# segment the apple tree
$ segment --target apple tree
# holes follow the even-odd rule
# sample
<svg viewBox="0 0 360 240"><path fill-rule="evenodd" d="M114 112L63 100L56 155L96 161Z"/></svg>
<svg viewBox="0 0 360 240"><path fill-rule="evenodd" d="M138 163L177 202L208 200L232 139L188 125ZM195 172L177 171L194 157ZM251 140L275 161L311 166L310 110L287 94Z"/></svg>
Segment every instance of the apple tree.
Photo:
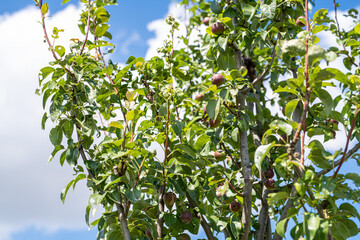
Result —
<svg viewBox="0 0 360 240"><path fill-rule="evenodd" d="M301 0L241 0L178 0L189 18L183 22L170 16L165 20L170 27L168 38L152 59L130 56L124 65L110 60L114 47L109 29L110 15L106 7L116 4L116 0L81 0L84 7L78 23L83 39L70 39L70 49L56 43L63 29L54 28L50 34L46 27L49 5L41 0L34 0L39 9L45 41L54 59L40 71L38 94L42 96L45 111L42 121L42 129L49 118L52 123L49 138L54 147L49 160L57 155L61 165L68 164L74 169L74 177L61 192L61 201L65 200L68 190L81 182L88 186L90 193L86 214L87 225L98 228L97 239L190 239L189 233L196 235L203 231L208 239L269 239L278 240L290 235L292 239L346 239L358 234L360 216L355 205L360 199L359 155L360 119L358 112L360 104L360 70L359 65L360 43L360 24L357 10L351 8L345 16L354 22L351 31L344 31L337 19L338 2L328 1L335 9L335 19L329 18L329 8L310 13L311 4L315 6L315 1ZM318 45L323 32L337 39L338 45L326 49ZM90 222L90 213L99 206L103 208L100 219ZM347 139L333 151L327 147L338 138ZM185 25L186 31L181 35L179 31L180 24ZM63 0L64 5L71 0Z"/></svg>

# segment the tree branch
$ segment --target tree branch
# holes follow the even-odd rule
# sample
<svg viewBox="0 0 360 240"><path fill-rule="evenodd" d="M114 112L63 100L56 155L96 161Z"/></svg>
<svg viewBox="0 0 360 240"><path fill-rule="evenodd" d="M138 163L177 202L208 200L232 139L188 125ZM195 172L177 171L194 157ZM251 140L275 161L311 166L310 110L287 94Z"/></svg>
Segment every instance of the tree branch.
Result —
<svg viewBox="0 0 360 240"><path fill-rule="evenodd" d="M197 217L199 218L200 222L201 225L204 230L206 235L208 239L209 240L216 240L216 239L213 235L213 234L212 230L210 226L200 212L197 212ZM190 207L192 208L196 208L197 206L196 202L192 199L188 192L186 190L186 196L189 202Z"/></svg>
<svg viewBox="0 0 360 240"><path fill-rule="evenodd" d="M316 174L317 177L321 177L319 176L324 175L326 174L332 170L336 167L339 166L342 161L342 159L340 159L333 164L333 168L329 169L326 169L321 171ZM356 144L352 149L347 152L345 157L344 161L348 159L355 153L360 149L360 142Z"/></svg>
<svg viewBox="0 0 360 240"><path fill-rule="evenodd" d="M91 7L91 0L89 0L88 3L88 9L89 7L88 12L87 27L87 31L85 35L85 38L80 51L79 54L80 55L82 55L83 52L88 38L90 27L90 23Z"/></svg>

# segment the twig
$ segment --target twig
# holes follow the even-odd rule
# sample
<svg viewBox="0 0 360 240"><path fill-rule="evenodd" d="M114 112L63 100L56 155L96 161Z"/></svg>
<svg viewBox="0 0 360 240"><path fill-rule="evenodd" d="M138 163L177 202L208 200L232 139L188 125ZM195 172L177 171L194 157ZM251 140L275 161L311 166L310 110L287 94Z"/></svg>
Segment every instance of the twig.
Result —
<svg viewBox="0 0 360 240"><path fill-rule="evenodd" d="M337 33L340 40L342 40L342 36L340 32L340 28L337 16L337 9L336 2L337 1L333 0L334 6L335 15L335 19L337 26ZM359 66L353 61L353 60L349 53L346 49L344 42L342 45L345 52L346 52L349 59L351 63L357 67Z"/></svg>
<svg viewBox="0 0 360 240"><path fill-rule="evenodd" d="M87 27L87 32L86 32L84 41L81 48L79 55L82 55L83 52L88 38L90 28L90 24L91 8L91 0L89 0L88 3L88 9L89 7L88 12Z"/></svg>
<svg viewBox="0 0 360 240"><path fill-rule="evenodd" d="M351 128L347 137L346 143L343 155L341 159L338 167L336 171L333 176L333 179L336 178L337 175L340 169L346 158L346 155L349 144L352 134L353 131L355 126L357 114L358 112L358 107L355 108L354 116L352 120L352 123Z"/></svg>
<svg viewBox="0 0 360 240"><path fill-rule="evenodd" d="M319 176L324 175L326 174L332 170L336 167L339 166L342 161L343 161L342 158L340 159L333 164L333 168L329 169L326 169L321 171L316 174L317 177L321 177ZM345 157L344 161L348 159L355 153L360 149L360 142L356 144L352 149L347 152Z"/></svg>
<svg viewBox="0 0 360 240"><path fill-rule="evenodd" d="M210 226L206 220L199 211L198 213L197 211L197 216L200 220L200 223L203 228L208 239L209 240L213 240L217 239L213 236L213 234L212 230ZM197 206L196 202L192 199L188 192L186 190L186 196L189 202L190 207L192 208L196 208Z"/></svg>

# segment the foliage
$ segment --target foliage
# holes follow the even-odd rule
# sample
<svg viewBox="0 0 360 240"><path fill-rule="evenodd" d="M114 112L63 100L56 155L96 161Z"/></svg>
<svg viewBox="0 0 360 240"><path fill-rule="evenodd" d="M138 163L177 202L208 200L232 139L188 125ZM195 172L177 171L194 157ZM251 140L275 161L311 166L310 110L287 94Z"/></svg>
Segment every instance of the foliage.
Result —
<svg viewBox="0 0 360 240"><path fill-rule="evenodd" d="M355 169L360 164L357 144L349 150L349 140L360 140L360 118L357 114L359 105L360 70L355 59L360 53L360 26L356 10L351 9L346 17L354 18L354 29L346 32L340 29L337 22L329 18L327 9L321 9L308 18L308 0L223 1L183 0L178 3L185 6L191 17L186 26L186 35L175 38L179 24L171 15L166 19L171 28L169 38L155 56L148 60L130 55L124 67L111 61L106 62L103 57L114 50L109 29L109 13L105 6L116 4L116 0L81 0L85 6L80 18L79 26L85 40L73 39L70 50L55 44L63 31L54 27L51 41L44 25L49 6L40 0L34 0L41 11L45 38L55 59L40 71L38 93L43 96L43 106L46 110L42 120L42 128L49 118L55 125L50 132L50 141L55 146L49 161L57 154L61 164L68 164L74 168L75 178L61 192L61 201L65 200L68 190L82 180L86 180L91 193L85 219L90 226L99 228L98 239L170 239L174 237L185 240L184 230L197 235L202 227L209 239L218 239L221 231L229 239L281 239L287 233L294 239L345 239L359 233L356 221L360 216L353 204L360 200L360 179ZM318 34L324 31L336 35L341 48L332 47L328 49L320 48ZM347 142L335 152L328 152L323 144L333 139L340 130L346 132ZM90 223L89 214L100 205L105 209L100 218ZM342 59L347 72L326 66L329 62ZM352 165L355 171L345 174L338 171L344 162ZM234 202L241 203L241 210L232 212L229 207ZM215 84L214 74L220 74L225 78ZM342 89L341 95L336 96L331 90L337 87ZM176 41L182 41L184 48L174 48ZM296 19L304 15L302 22L307 27L301 27ZM202 23L204 17L210 17L209 27ZM267 178L271 173L275 171L274 181ZM276 104L283 110L275 113ZM199 35L193 41L188 40L195 35ZM63 0L64 5L71 0Z"/></svg>

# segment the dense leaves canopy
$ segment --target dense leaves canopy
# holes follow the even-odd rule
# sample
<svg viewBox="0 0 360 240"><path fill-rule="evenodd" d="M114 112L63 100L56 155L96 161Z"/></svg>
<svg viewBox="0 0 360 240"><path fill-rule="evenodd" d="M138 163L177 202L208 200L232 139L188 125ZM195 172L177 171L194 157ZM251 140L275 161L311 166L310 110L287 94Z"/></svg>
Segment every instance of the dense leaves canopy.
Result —
<svg viewBox="0 0 360 240"><path fill-rule="evenodd" d="M294 239L344 239L358 234L359 213L353 204L360 200L358 168L360 143L349 145L350 140L360 141L360 118L357 113L360 102L360 70L358 64L360 49L360 27L357 10L351 9L346 16L354 20L352 31L340 30L338 22L329 18L327 9L320 9L310 17L308 0L225 1L183 0L178 3L184 5L188 16L185 35L179 37L179 21L170 15L166 21L171 28L168 39L157 55L147 60L131 55L124 66L104 59L104 55L113 52L112 35L108 32L110 15L105 6L116 4L116 0L82 0L85 6L78 25L85 39L71 39L71 49L55 44L63 30L54 28L50 37L45 25L49 5L39 0L34 0L41 11L44 35L54 58L39 74L39 94L43 96L44 113L42 127L49 118L55 124L50 133L50 140L54 147L50 160L58 153L61 165L68 164L74 168L75 177L62 191L61 198L64 202L68 190L84 179L91 193L85 219L90 226L99 228L98 239L190 239L187 233L198 234L202 228L208 239L219 239L222 232L227 239L282 239L286 233ZM325 31L336 36L340 46L326 49L320 47L318 34ZM336 138L341 129L348 139L334 152L329 152L323 144ZM89 223L90 211L102 205L104 211L99 219ZM344 163L353 165L353 171L345 174L339 169ZM338 60L344 64L338 68L330 67L329 63ZM341 95L334 95L334 88L340 88ZM63 0L64 5L71 0Z"/></svg>

